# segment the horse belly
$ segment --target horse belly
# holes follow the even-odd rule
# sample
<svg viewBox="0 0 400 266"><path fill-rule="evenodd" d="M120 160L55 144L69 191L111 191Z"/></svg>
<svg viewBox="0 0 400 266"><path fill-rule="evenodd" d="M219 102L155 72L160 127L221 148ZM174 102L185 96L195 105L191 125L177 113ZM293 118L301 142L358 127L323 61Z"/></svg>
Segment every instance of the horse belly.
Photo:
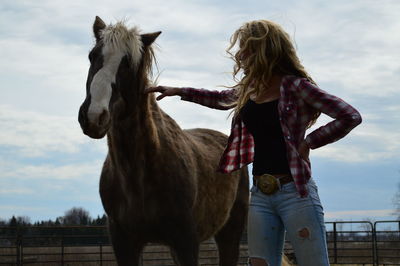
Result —
<svg viewBox="0 0 400 266"><path fill-rule="evenodd" d="M194 213L197 226L198 235L201 241L208 239L215 235L227 221L230 215L231 210L236 198L240 176L239 173L227 174L221 174L215 174L207 177L205 176L198 178L203 178L198 187L198 195L194 209Z"/></svg>
<svg viewBox="0 0 400 266"><path fill-rule="evenodd" d="M185 131L192 141L192 159L197 170L195 180L197 190L195 204L193 210L197 227L198 235L201 240L205 240L215 235L227 221L236 198L239 182L241 175L240 171L236 171L230 174L224 174L217 172L218 163L222 154L227 141L227 136L217 131L206 129L193 129Z"/></svg>

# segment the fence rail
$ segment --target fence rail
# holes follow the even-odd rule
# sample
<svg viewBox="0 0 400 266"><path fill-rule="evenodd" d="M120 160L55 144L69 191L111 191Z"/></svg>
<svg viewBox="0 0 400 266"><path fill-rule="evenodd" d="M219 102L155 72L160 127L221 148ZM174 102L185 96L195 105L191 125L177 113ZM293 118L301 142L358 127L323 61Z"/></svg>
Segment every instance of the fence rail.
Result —
<svg viewBox="0 0 400 266"><path fill-rule="evenodd" d="M96 265L107 266L116 265L115 258L110 244L106 227L102 226L50 227L0 227L0 265ZM400 265L400 221L379 221L374 223L361 221L326 222L328 251L331 264L362 265ZM141 258L141 265L174 265L169 249L162 245L150 244L144 248ZM200 244L200 265L218 265L218 252L214 241L210 240ZM244 234L241 244L239 265L246 265L248 255L247 250L247 238ZM294 252L288 240L285 244L285 253L291 260L295 262Z"/></svg>

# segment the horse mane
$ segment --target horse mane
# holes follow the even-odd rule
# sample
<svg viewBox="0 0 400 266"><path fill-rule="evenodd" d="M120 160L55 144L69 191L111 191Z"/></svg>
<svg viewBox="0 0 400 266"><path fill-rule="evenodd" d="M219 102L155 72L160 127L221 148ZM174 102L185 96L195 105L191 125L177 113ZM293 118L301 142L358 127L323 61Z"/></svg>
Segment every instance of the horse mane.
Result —
<svg viewBox="0 0 400 266"><path fill-rule="evenodd" d="M149 46L144 49L144 50L142 62L143 74L144 74L143 78L147 81L147 84L153 77L153 64L154 62L157 68L157 60L155 56L154 50L152 46Z"/></svg>
<svg viewBox="0 0 400 266"><path fill-rule="evenodd" d="M111 24L105 27L101 32L101 37L104 46L112 51L121 51L122 53L130 55L130 60L131 66L136 68L139 66L144 48L143 42L142 42L139 27L128 28L123 21L118 21L115 25ZM154 53L151 52L152 58L147 59L151 61L154 57ZM150 67L146 63L146 71Z"/></svg>

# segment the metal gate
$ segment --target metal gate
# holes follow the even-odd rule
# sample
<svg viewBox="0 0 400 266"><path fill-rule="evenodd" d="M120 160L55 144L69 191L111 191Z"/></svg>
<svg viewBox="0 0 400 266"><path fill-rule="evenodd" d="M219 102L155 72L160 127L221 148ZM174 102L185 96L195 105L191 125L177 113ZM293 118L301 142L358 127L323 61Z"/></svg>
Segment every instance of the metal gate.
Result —
<svg viewBox="0 0 400 266"><path fill-rule="evenodd" d="M0 265L112 265L116 265L114 255L110 244L106 227L101 226L51 227L35 227L0 227ZM329 258L332 264L383 265L400 265L400 221L378 221L373 223L366 221L338 221L326 223ZM151 244L145 248L141 258L142 265L174 265L168 247ZM215 243L211 240L202 243L200 250L200 265L218 265L218 254ZM245 234L241 244L239 265L246 265L247 257L247 239ZM285 254L295 262L294 252L288 240L285 244Z"/></svg>

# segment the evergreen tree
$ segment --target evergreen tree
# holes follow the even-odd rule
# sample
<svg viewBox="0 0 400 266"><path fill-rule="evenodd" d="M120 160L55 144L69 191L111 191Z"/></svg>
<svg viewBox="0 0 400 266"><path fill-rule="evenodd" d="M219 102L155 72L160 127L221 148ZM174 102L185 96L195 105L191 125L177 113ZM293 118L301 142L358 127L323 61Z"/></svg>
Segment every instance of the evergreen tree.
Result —
<svg viewBox="0 0 400 266"><path fill-rule="evenodd" d="M107 217L104 213L103 216L101 218L100 225L106 225L107 223Z"/></svg>
<svg viewBox="0 0 400 266"><path fill-rule="evenodd" d="M10 227L14 227L18 226L18 224L17 220L15 216L11 216L13 217L9 220L9 223L8 223Z"/></svg>
<svg viewBox="0 0 400 266"><path fill-rule="evenodd" d="M19 216L15 219L17 220L17 224L21 226L27 226L31 225L30 218L27 216Z"/></svg>

